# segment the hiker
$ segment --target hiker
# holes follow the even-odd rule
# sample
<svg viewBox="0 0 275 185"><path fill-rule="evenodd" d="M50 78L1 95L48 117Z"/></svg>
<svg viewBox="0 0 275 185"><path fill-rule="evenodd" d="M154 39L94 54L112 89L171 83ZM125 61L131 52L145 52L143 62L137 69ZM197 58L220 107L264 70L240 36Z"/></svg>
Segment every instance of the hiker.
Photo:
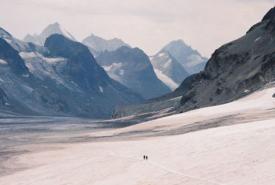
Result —
<svg viewBox="0 0 275 185"><path fill-rule="evenodd" d="M148 160L148 156L147 155L143 155L143 160Z"/></svg>

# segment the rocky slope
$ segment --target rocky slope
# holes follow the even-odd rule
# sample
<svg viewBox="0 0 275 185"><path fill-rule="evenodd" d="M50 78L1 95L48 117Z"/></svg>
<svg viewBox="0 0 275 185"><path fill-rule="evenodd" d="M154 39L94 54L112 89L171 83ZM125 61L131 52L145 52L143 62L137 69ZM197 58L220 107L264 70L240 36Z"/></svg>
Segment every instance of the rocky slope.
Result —
<svg viewBox="0 0 275 185"><path fill-rule="evenodd" d="M212 56L206 66L205 70L198 74L192 76L191 79L192 83L186 84L186 81L182 83L181 88L184 88L183 95L181 102L181 111L184 111L200 107L215 105L232 101L246 95L260 88L264 85L275 80L275 43L274 39L275 35L275 8L272 8L264 17L262 21L253 26L244 36L217 49Z"/></svg>

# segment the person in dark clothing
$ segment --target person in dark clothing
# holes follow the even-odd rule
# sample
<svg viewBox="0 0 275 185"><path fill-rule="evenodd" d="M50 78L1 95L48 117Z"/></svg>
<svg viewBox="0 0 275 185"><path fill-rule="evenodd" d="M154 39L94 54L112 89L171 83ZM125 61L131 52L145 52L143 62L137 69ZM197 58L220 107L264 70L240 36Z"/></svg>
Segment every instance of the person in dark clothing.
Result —
<svg viewBox="0 0 275 185"><path fill-rule="evenodd" d="M148 160L148 156L147 155L143 155L143 160Z"/></svg>

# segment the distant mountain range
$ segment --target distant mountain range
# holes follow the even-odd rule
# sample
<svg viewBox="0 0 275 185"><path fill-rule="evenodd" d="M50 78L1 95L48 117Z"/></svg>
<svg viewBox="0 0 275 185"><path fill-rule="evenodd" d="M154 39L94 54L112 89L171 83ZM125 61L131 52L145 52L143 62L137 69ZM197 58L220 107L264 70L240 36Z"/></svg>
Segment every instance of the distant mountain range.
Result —
<svg viewBox="0 0 275 185"><path fill-rule="evenodd" d="M111 79L104 70L96 62L93 56L85 45L74 41L60 34L54 34L47 38L45 42L45 46L38 46L32 43L27 43L16 39L4 29L0 29L0 68L1 72L0 77L0 107L1 111L10 112L27 115L56 115L79 116L98 118L103 118L110 117L114 109L119 106L141 102L144 99L126 87Z"/></svg>
<svg viewBox="0 0 275 185"><path fill-rule="evenodd" d="M192 74L203 70L206 60L195 50L188 46L181 40L173 41L167 45L155 55L149 58L141 49L132 47L120 39L104 39L92 34L80 43L67 31L57 22L46 27L40 34L28 35L22 41L14 37L4 29L0 28L0 69L2 72L0 75L0 110L4 111L27 115L56 115L79 116L98 118L106 118L111 116L114 110L118 110L123 106L139 104L146 100L150 102L165 99L164 97L175 97L173 90L179 94L179 87L182 81ZM165 107L165 101L158 108ZM174 105L173 101L169 100L170 104Z"/></svg>

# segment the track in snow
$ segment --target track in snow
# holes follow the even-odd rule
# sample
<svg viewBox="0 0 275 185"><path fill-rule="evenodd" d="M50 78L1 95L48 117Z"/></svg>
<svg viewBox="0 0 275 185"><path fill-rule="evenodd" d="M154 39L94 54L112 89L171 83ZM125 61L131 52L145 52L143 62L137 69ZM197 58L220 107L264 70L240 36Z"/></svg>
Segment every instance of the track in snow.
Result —
<svg viewBox="0 0 275 185"><path fill-rule="evenodd" d="M205 182L214 185L224 185L224 184L212 181L207 179L199 178L194 176L188 175L184 173L178 171L167 167L151 160L144 160L136 157L132 157L128 156L117 155L112 152L111 151L110 156L122 158L129 159L135 161L141 161L145 163L150 164L150 165L165 171L172 174L187 178L202 182Z"/></svg>

